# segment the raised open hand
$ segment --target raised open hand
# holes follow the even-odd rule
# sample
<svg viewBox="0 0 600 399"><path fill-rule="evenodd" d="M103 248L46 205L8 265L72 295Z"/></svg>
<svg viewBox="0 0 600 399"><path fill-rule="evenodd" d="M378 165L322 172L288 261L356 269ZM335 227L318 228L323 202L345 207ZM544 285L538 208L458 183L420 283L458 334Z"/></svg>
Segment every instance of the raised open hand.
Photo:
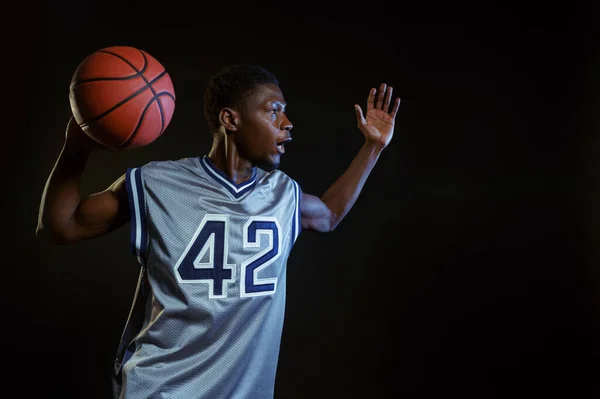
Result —
<svg viewBox="0 0 600 399"><path fill-rule="evenodd" d="M376 103L375 98L377 92L376 88L372 88L368 96L366 118L361 108L357 103L355 106L358 127L363 133L367 141L385 147L388 145L392 138L395 124L395 118L399 108L401 100L397 97L394 102L391 111L388 111L390 107L393 89L390 85L389 88L386 83L382 83Z"/></svg>

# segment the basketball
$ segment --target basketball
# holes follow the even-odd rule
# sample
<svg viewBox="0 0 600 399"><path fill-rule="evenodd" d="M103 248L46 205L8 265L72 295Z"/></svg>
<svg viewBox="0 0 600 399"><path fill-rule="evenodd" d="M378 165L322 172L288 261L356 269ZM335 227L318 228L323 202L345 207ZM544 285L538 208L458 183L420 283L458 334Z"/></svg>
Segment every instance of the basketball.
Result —
<svg viewBox="0 0 600 399"><path fill-rule="evenodd" d="M74 119L86 134L101 144L114 150L119 150L143 147L151 143L161 136L171 121L175 107L175 92L170 76L162 65L153 57L143 50L126 46L114 46L98 50L87 56L75 70L70 84L69 99Z"/></svg>

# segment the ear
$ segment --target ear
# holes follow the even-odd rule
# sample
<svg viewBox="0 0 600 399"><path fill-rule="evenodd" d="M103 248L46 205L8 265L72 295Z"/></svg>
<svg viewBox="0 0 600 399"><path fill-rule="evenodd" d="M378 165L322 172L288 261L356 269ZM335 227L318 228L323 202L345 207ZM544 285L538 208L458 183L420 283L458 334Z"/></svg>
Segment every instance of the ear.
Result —
<svg viewBox="0 0 600 399"><path fill-rule="evenodd" d="M238 113L234 110L230 108L223 108L219 113L219 120L221 125L228 131L234 132L238 129L240 120Z"/></svg>

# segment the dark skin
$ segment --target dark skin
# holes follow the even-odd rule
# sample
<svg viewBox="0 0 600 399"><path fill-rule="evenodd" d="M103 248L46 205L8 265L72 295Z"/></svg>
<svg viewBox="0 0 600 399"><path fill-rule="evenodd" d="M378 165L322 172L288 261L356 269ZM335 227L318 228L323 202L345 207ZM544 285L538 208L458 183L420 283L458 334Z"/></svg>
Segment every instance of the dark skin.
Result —
<svg viewBox="0 0 600 399"><path fill-rule="evenodd" d="M55 244L66 244L105 235L119 228L129 221L130 215L124 175L120 177L106 190L81 198L79 182L89 156L94 151L108 149L87 136L72 118L67 125L65 144L49 177L42 196L36 233ZM240 183L251 178L252 168L257 166L268 170L278 168L285 144L291 140L292 124L285 113L286 102L279 87L272 84L261 84L248 99L244 109L223 108L218 115L222 126L214 133L213 144L209 154L211 161L234 181ZM392 139L396 115L400 105L400 98L392 102L392 88L383 83L380 88L378 97L376 88L371 89L367 102L367 111L365 116L359 104L355 106L358 127L365 137L365 142L347 169L321 197L303 193L300 208L302 229L325 233L334 230L354 204L382 151Z"/></svg>

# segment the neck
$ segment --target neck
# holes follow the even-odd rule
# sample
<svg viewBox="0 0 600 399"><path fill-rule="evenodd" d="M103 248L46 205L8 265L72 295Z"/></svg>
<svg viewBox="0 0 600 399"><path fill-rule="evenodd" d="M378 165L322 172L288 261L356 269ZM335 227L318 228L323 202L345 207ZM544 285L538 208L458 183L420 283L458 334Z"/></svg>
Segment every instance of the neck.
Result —
<svg viewBox="0 0 600 399"><path fill-rule="evenodd" d="M228 176L231 180L237 184L239 184L251 178L254 169L251 162L241 157L234 142L230 135L218 133L213 140L213 144L209 153L208 157L214 165Z"/></svg>

